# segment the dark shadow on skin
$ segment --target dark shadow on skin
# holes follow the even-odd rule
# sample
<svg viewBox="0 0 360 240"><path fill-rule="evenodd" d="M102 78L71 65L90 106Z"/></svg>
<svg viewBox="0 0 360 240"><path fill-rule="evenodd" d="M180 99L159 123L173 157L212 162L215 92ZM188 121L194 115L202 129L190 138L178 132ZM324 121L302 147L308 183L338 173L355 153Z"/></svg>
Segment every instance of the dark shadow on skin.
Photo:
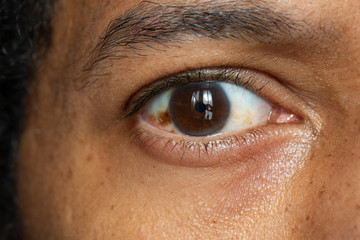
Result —
<svg viewBox="0 0 360 240"><path fill-rule="evenodd" d="M26 105L25 100L27 97L27 87L32 77L32 70L35 60L44 54L50 43L51 39L51 19L52 0L29 0L25 1L17 0L2 0L0 3L0 240L10 240L21 239L20 223L18 215L15 183L16 177L16 155L18 142L25 116L24 106Z"/></svg>

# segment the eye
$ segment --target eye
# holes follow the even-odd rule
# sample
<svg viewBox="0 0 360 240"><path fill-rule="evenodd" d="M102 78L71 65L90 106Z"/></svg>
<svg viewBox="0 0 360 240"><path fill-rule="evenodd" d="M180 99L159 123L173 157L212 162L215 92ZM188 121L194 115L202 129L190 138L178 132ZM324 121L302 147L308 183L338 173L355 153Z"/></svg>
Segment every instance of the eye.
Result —
<svg viewBox="0 0 360 240"><path fill-rule="evenodd" d="M149 103L142 115L143 120L157 128L169 132L191 136L199 137L230 133L252 128L267 122L272 111L272 106L260 97L246 89L231 83L209 81L207 82L194 82L185 84L162 93Z"/></svg>
<svg viewBox="0 0 360 240"><path fill-rule="evenodd" d="M157 160L166 162L171 164L195 167L207 166L231 159L238 159L239 156L247 154L253 157L254 151L259 153L267 147L276 142L287 141L295 132L296 127L285 128L286 125L297 124L300 128L303 124L302 118L288 109L296 105L289 92L277 82L267 75L248 70L220 69L209 69L207 70L199 70L178 74L158 80L145 86L134 94L129 100L124 111L131 124L133 142L137 143L141 150L151 155Z"/></svg>

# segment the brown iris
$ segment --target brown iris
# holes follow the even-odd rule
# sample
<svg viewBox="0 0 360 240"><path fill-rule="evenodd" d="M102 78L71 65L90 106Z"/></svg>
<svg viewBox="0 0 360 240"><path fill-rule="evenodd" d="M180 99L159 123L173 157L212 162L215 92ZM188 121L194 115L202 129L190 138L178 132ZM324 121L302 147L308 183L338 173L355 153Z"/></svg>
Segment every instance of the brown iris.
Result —
<svg viewBox="0 0 360 240"><path fill-rule="evenodd" d="M196 82L183 85L175 89L170 99L169 106L169 114L175 126L183 133L192 136L205 136L214 134L223 128L228 118L230 110L230 105L226 95L219 84L215 82Z"/></svg>

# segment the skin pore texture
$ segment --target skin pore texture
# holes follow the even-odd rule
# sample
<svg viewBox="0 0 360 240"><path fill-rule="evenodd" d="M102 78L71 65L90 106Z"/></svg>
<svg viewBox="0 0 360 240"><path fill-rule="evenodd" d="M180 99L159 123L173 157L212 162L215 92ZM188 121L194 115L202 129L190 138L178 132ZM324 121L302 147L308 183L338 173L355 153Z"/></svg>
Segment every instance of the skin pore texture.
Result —
<svg viewBox="0 0 360 240"><path fill-rule="evenodd" d="M166 1L142 2L135 0L87 0L64 0L59 2L53 20L53 39L46 58L39 62L28 100L27 117L19 151L18 174L18 192L24 239L292 239L360 239L360 68L360 12L360 2L356 0L213 1ZM156 91L157 84L184 73L202 69L215 70L233 69L243 79L248 79L247 88L271 104L296 115L295 121L257 125L247 130L197 138L161 130L158 126L139 120L148 102L132 109L149 87L156 96L164 91ZM211 75L197 81L211 80L226 81Z"/></svg>

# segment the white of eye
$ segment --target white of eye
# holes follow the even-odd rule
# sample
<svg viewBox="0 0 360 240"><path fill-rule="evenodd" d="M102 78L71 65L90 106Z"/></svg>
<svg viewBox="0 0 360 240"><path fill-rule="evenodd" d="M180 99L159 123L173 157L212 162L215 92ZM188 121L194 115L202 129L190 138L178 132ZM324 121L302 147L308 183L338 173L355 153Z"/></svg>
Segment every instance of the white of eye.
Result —
<svg viewBox="0 0 360 240"><path fill-rule="evenodd" d="M253 128L259 125L265 125L272 110L272 106L263 99L245 88L229 83L219 82L218 84L221 86L227 97L230 104L230 113L227 121L223 128L215 134L212 135L227 134L233 132L237 132ZM170 132L178 134L182 134L172 122L163 125L160 115L168 111L169 103L170 99L175 88L173 88L162 93L154 98L148 105L146 109L144 121L149 122L157 128Z"/></svg>
<svg viewBox="0 0 360 240"><path fill-rule="evenodd" d="M255 126L265 124L267 121L272 108L265 100L246 89L233 84L225 83L220 83L220 84L227 96L231 106L230 113L228 120L226 124L221 131L226 133L248 129L255 127Z"/></svg>

